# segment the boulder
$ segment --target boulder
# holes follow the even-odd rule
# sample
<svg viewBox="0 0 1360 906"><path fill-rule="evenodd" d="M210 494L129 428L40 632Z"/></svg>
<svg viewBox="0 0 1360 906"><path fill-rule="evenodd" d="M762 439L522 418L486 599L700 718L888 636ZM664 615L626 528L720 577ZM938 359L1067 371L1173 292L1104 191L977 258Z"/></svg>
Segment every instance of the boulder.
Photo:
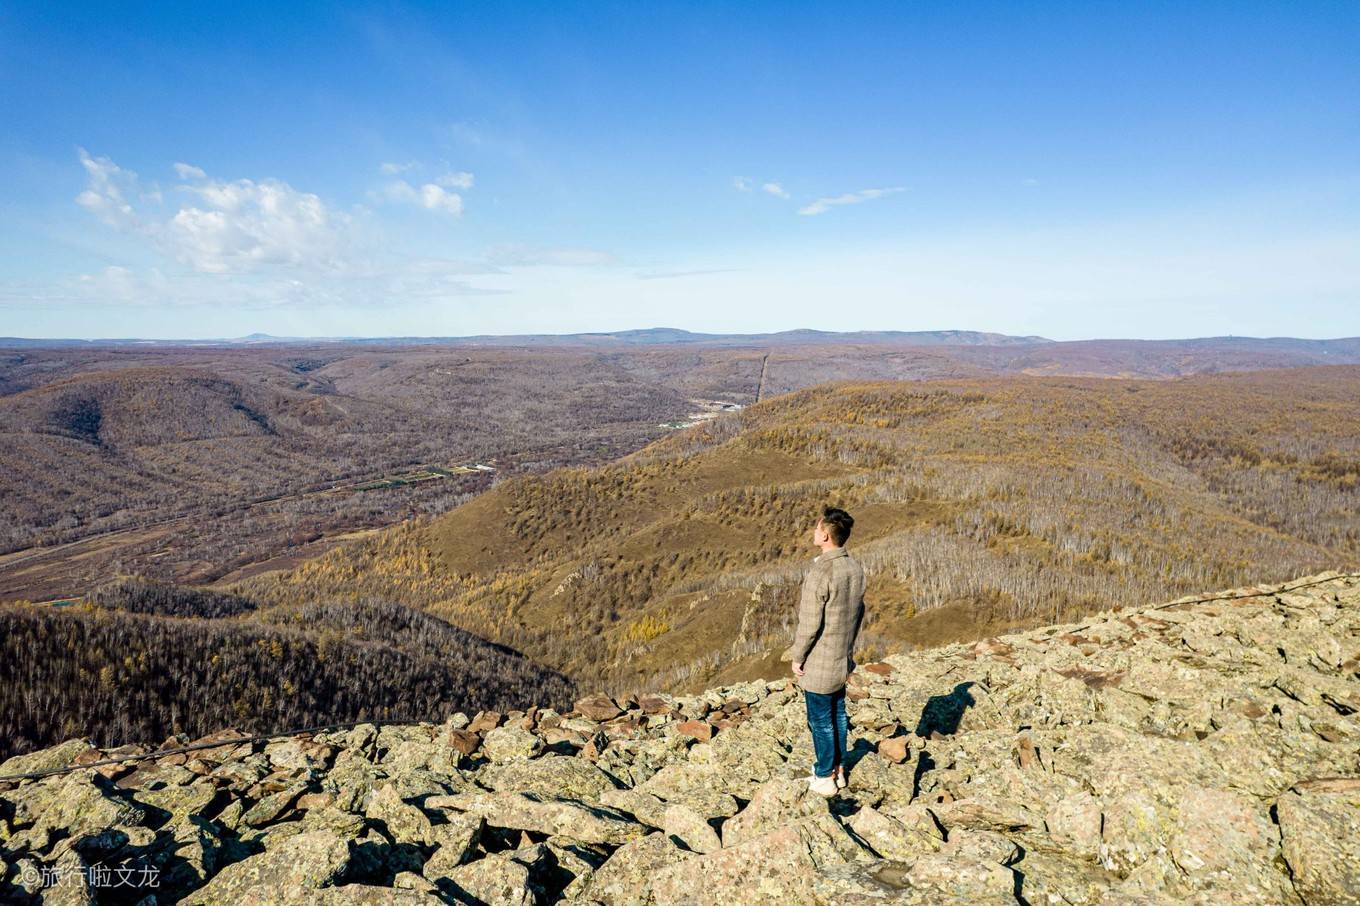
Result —
<svg viewBox="0 0 1360 906"><path fill-rule="evenodd" d="M866 806L860 808L847 823L849 828L877 854L885 859L911 864L918 856L939 851L943 844L943 839L927 814L923 816L926 821L909 824L896 817L888 816L871 807Z"/></svg>
<svg viewBox="0 0 1360 906"><path fill-rule="evenodd" d="M470 732L480 734L498 727L503 719L503 715L494 711L479 711L465 728Z"/></svg>
<svg viewBox="0 0 1360 906"><path fill-rule="evenodd" d="M903 735L890 737L880 741L877 746L878 754L883 758L895 764L900 764L910 758L909 737Z"/></svg>
<svg viewBox="0 0 1360 906"><path fill-rule="evenodd" d="M810 791L805 780L780 778L769 781L760 787L745 808L724 823L722 829L723 846L731 846L753 838L800 818L828 814L828 799Z"/></svg>
<svg viewBox="0 0 1360 906"><path fill-rule="evenodd" d="M1292 874L1295 888L1307 903L1360 903L1360 777L1305 780L1278 798L1277 809L1284 857Z"/></svg>
<svg viewBox="0 0 1360 906"><path fill-rule="evenodd" d="M543 742L537 735L516 725L507 724L487 731L482 741L482 752L493 762L531 759L543 749Z"/></svg>
<svg viewBox="0 0 1360 906"><path fill-rule="evenodd" d="M588 760L576 757L547 754L531 761L520 759L489 765L478 774L478 781L498 792L518 792L587 800L597 800L607 792L617 788L612 778L604 771Z"/></svg>
<svg viewBox="0 0 1360 906"><path fill-rule="evenodd" d="M247 906L253 904L318 902L317 890L334 885L350 862L350 851L348 842L333 833L318 831L293 836L265 851L225 867L210 882L180 902L186 906Z"/></svg>
<svg viewBox="0 0 1360 906"><path fill-rule="evenodd" d="M697 856L679 848L663 833L653 833L630 841L621 846L594 872L583 892L584 902L599 903L603 906L648 906L651 902L651 887L653 879L662 868Z"/></svg>
<svg viewBox="0 0 1360 906"><path fill-rule="evenodd" d="M1045 823L1050 838L1057 847L1082 857L1095 858L1098 853L1101 841L1102 814L1099 801L1087 790L1079 790L1059 800L1046 814Z"/></svg>
<svg viewBox="0 0 1360 906"><path fill-rule="evenodd" d="M623 713L614 701L607 696L597 695L580 699L575 702L574 708L577 713L590 720L598 722L605 722L619 716Z"/></svg>
<svg viewBox="0 0 1360 906"><path fill-rule="evenodd" d="M82 739L72 739L55 746L27 754L13 756L0 763L0 776L7 776L63 769L74 764L79 757L96 751L91 743Z"/></svg>
<svg viewBox="0 0 1360 906"><path fill-rule="evenodd" d="M542 847L530 847L524 850L493 854L454 869L445 881L457 902L496 904L500 906L534 906L542 901L542 891L531 875L545 855Z"/></svg>
<svg viewBox="0 0 1360 906"><path fill-rule="evenodd" d="M490 826L538 832L551 835L561 834L571 836L586 842L619 844L646 833L645 827L617 810L572 799L538 797L531 794L509 793L486 794L467 793L439 798L438 806L456 809L483 817Z"/></svg>
<svg viewBox="0 0 1360 906"><path fill-rule="evenodd" d="M702 742L707 742L713 738L716 728L710 723L704 720L691 719L679 723L674 726L676 732Z"/></svg>
<svg viewBox="0 0 1360 906"><path fill-rule="evenodd" d="M667 834L683 843L689 850L699 853L707 853L720 848L722 844L717 832L707 820L692 809L682 804L672 804L666 808L662 819L663 829Z"/></svg>
<svg viewBox="0 0 1360 906"><path fill-rule="evenodd" d="M386 784L373 793L366 806L365 813L370 820L381 823L390 838L395 842L426 846L436 843L432 822L420 808L403 801L395 786Z"/></svg>
<svg viewBox="0 0 1360 906"><path fill-rule="evenodd" d="M855 842L836 819L827 813L796 820L733 845L663 867L653 875L652 893L657 903L682 904L735 903L752 904L810 903L808 892L823 868L855 861L869 861L872 857Z"/></svg>
<svg viewBox="0 0 1360 906"><path fill-rule="evenodd" d="M423 876L431 881L450 876L455 869L472 859L485 827L485 820L479 815L454 813L450 816L448 821L431 827L429 836L436 849L424 865L422 871Z"/></svg>
<svg viewBox="0 0 1360 906"><path fill-rule="evenodd" d="M451 727L446 734L448 745L462 756L467 757L473 756L481 744L481 737L476 733L461 728Z"/></svg>

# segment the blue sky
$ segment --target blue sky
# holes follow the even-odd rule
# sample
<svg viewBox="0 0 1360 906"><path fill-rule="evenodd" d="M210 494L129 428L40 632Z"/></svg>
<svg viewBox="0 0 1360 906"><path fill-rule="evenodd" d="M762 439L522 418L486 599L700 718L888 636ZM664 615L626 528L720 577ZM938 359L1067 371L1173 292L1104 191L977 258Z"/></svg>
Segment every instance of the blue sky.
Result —
<svg viewBox="0 0 1360 906"><path fill-rule="evenodd" d="M620 329L661 325L716 331L820 329L979 329L1065 338L1360 334L1360 3L884 3L224 4L0 3L0 336L447 335Z"/></svg>

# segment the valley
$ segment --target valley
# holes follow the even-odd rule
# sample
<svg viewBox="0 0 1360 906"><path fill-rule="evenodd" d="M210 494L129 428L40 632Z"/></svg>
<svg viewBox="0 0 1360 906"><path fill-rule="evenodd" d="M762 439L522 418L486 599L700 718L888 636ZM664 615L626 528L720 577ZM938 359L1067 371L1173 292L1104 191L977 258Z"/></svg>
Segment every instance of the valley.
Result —
<svg viewBox="0 0 1360 906"><path fill-rule="evenodd" d="M814 516L828 502L846 507L858 519L850 547L869 573L868 611L860 643L865 658L979 638L1199 589L1360 566L1360 365L1229 371L1218 346L1179 363L1186 374L1146 378L988 373L965 359L1007 353L1034 367L1037 343L902 348L882 342L862 345L450 348L55 351L21 359L11 379L31 385L1 398L10 551L0 556L8 688L6 739L18 750L64 738L76 720L105 744L233 724L250 730L397 715L494 700L515 708L548 687L559 701L585 685L622 695L781 677ZM411 678L370 695L362 678L384 674ZM56 703L76 687L85 698L80 719ZM1088 352L1048 343L1076 369Z"/></svg>

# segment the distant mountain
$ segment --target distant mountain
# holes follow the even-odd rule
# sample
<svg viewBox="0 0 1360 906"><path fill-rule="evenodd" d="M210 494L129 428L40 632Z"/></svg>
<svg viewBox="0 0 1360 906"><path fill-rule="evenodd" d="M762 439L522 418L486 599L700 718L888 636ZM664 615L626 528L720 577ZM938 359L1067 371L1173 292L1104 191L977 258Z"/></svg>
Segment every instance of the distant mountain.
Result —
<svg viewBox="0 0 1360 906"><path fill-rule="evenodd" d="M699 333L676 328L660 327L617 331L562 334L487 335L426 337L283 337L257 332L242 337L194 340L123 338L93 339L40 339L0 336L0 347L35 348L59 348L77 346L155 345L160 346L211 346L330 343L380 345L500 345L504 346L607 345L663 345L678 344L716 346L773 345L810 345L830 343L883 343L917 346L1004 346L1052 343L1043 337L953 330L939 331L872 331L840 332L800 329L771 333L732 334Z"/></svg>
<svg viewBox="0 0 1360 906"><path fill-rule="evenodd" d="M567 345L586 344L741 346L802 346L832 344L888 344L908 346L1023 346L1055 342L1039 336L1012 336L1004 334L954 330L936 331L869 331L837 332L807 329L799 329L770 333L726 334L701 333L675 328L650 328L610 332L555 335L483 336L444 338L441 342L501 345Z"/></svg>
<svg viewBox="0 0 1360 906"><path fill-rule="evenodd" d="M1058 341L1031 335L1022 336L966 330L902 331L893 330L836 332L801 328L777 332L727 334L694 332L678 328L658 327L607 332L449 336L354 337L282 337L258 332L235 338L187 340L179 339L111 338L100 339L0 337L0 348L197 347L340 345L375 347L446 346L633 348L638 347L773 348L787 349L833 346L856 346L1006 350L1040 360L1051 353L1064 361L1074 357L1115 356L1129 358L1157 355L1223 353L1268 355L1271 361L1253 367L1288 367L1297 365L1360 363L1360 337L1321 339L1222 336L1165 340L1105 339ZM1296 356L1299 360L1276 360L1281 356ZM1109 374L1110 370L1097 367L1093 372Z"/></svg>

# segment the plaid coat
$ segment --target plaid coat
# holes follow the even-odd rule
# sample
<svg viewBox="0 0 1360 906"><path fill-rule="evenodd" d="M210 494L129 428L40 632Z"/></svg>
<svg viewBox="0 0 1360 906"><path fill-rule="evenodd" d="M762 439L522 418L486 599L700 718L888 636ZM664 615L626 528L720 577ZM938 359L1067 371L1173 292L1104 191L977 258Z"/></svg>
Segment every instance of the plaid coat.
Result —
<svg viewBox="0 0 1360 906"><path fill-rule="evenodd" d="M802 585L797 631L791 651L792 663L803 663L804 675L798 680L805 692L834 693L845 685L848 673L853 669L852 653L863 617L865 580L862 568L841 546L825 552L816 558Z"/></svg>

